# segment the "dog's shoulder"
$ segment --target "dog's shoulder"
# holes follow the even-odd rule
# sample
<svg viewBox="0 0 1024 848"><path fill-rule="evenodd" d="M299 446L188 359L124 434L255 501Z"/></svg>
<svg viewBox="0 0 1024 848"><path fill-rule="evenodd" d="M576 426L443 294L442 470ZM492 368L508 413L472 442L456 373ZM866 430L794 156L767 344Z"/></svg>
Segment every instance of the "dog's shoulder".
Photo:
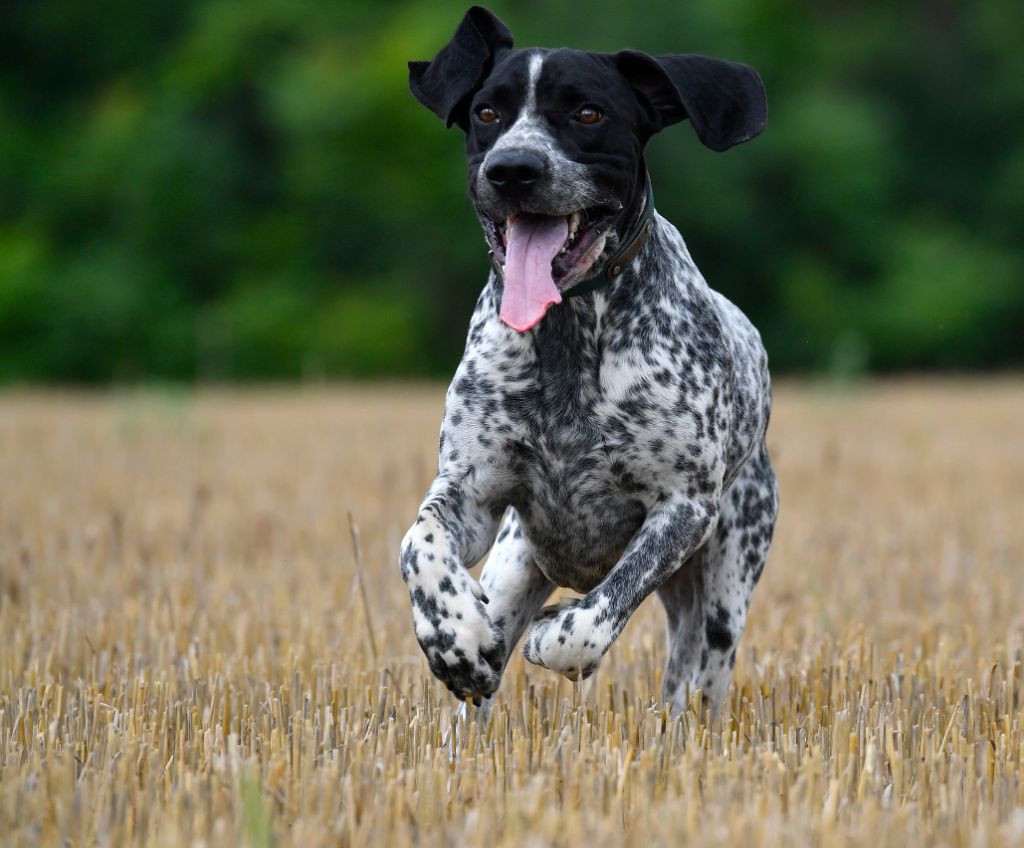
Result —
<svg viewBox="0 0 1024 848"><path fill-rule="evenodd" d="M679 374L695 369L710 380L721 379L720 372L728 367L729 350L724 338L731 328L722 319L712 292L693 260L676 226L660 215L656 215L650 238L627 278L608 292L605 325L608 349L614 353L655 366L668 366Z"/></svg>

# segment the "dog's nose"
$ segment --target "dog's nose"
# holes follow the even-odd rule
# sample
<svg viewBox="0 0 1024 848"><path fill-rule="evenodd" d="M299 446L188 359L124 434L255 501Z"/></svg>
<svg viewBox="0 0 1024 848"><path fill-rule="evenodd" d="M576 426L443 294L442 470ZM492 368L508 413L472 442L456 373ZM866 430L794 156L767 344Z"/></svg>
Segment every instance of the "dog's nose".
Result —
<svg viewBox="0 0 1024 848"><path fill-rule="evenodd" d="M530 188L544 174L545 160L536 153L526 150L505 150L492 153L486 167L485 176L499 193L507 195L521 194Z"/></svg>

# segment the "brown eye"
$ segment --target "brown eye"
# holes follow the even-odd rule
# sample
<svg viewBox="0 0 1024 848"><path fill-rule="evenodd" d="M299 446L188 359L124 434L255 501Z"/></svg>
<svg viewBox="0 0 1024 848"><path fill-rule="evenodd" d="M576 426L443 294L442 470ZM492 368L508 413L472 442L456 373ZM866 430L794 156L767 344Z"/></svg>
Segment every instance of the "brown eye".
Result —
<svg viewBox="0 0 1024 848"><path fill-rule="evenodd" d="M591 107L585 107L576 113L575 119L581 123L586 124L593 124L597 122L603 117L602 113L595 108Z"/></svg>
<svg viewBox="0 0 1024 848"><path fill-rule="evenodd" d="M492 123L498 119L498 113L491 107L486 105L479 108L476 113L479 120L485 123Z"/></svg>

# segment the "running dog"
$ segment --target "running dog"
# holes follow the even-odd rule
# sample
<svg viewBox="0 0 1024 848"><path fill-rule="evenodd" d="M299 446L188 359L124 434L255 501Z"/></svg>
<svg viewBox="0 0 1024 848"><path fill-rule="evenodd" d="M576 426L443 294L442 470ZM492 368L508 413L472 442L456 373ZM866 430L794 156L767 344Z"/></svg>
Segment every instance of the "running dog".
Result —
<svg viewBox="0 0 1024 848"><path fill-rule="evenodd" d="M515 49L507 26L486 9L473 6L433 61L409 63L411 92L425 107L466 136L470 196L483 227L493 267L471 320L465 353L446 396L438 473L401 545L400 568L411 597L415 633L433 672L457 697L479 701L495 692L511 652L525 632L524 657L573 680L590 675L643 599L656 592L666 611L669 637L663 697L677 708L698 688L715 708L726 694L751 597L768 555L778 508L777 487L765 443L771 399L767 358L759 334L737 307L706 285L676 228L657 213L644 156L645 142L668 126L688 120L704 146L720 152L755 137L765 127L767 106L762 80L750 66L694 55L651 56L631 50L610 54L564 49ZM569 587L583 596L543 607L555 587ZM468 571L490 551L478 582Z"/></svg>

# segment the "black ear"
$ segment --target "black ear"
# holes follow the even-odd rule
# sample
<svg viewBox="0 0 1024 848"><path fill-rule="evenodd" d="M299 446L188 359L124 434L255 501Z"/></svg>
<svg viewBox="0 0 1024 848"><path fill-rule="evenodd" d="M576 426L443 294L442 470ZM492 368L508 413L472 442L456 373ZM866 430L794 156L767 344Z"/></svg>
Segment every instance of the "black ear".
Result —
<svg viewBox="0 0 1024 848"><path fill-rule="evenodd" d="M443 47L431 62L409 61L409 83L412 93L420 102L444 121L448 128L455 122L466 129L465 101L480 85L490 72L496 52L513 47L513 38L506 26L491 12L479 5L468 10L458 27L450 43Z"/></svg>
<svg viewBox="0 0 1024 848"><path fill-rule="evenodd" d="M713 150L722 151L753 138L764 129L767 117L767 102L763 82L755 70L747 65L690 54L653 57L640 52L627 50L614 55L619 69L629 81L649 113L648 133L652 134L670 125L689 118L701 142Z"/></svg>

